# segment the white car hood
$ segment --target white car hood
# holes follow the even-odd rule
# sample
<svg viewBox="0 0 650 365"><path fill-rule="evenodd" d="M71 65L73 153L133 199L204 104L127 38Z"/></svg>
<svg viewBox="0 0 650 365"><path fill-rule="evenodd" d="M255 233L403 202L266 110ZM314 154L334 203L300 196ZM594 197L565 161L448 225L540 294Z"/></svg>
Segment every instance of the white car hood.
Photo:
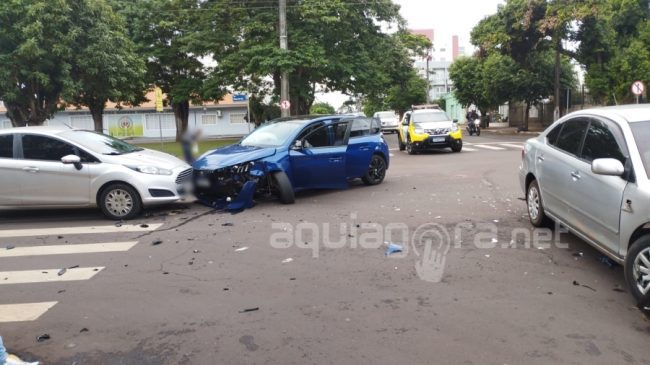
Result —
<svg viewBox="0 0 650 365"><path fill-rule="evenodd" d="M444 121L442 122L427 122L417 123L416 121L416 126L417 126L424 129L429 129L448 128L452 128L453 126L453 122L451 121Z"/></svg>
<svg viewBox="0 0 650 365"><path fill-rule="evenodd" d="M103 155L102 160L110 163L126 165L132 166L147 165L171 170L179 167L190 168L188 164L181 160L169 154L153 150L145 149L144 150L122 155Z"/></svg>

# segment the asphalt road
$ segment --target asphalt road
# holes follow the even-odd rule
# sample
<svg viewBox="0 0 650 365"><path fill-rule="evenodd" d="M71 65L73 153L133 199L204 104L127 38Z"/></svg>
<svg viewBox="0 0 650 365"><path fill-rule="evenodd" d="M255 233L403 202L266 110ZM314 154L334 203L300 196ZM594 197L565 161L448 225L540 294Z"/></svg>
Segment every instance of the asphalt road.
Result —
<svg viewBox="0 0 650 365"><path fill-rule="evenodd" d="M147 216L117 228L94 210L12 212L0 214L0 332L10 352L56 365L85 364L441 364L648 364L650 324L637 309L626 290L621 267L611 267L599 261L600 254L572 235L562 235L554 241L545 240L547 232L533 232L525 216L525 204L517 177L522 137L486 135L467 138L463 153L437 152L409 156L394 149L386 182L372 188L356 182L348 190L300 193L295 205L286 206L274 201L260 201L256 207L237 215L218 213L197 205L181 204L151 211ZM406 252L386 256L384 240L402 245ZM24 318L19 322L2 322L3 312L18 315ZM50 339L37 343L37 335L50 334ZM427 224L428 234L419 235L418 227ZM395 136L387 136L393 148L397 147Z"/></svg>

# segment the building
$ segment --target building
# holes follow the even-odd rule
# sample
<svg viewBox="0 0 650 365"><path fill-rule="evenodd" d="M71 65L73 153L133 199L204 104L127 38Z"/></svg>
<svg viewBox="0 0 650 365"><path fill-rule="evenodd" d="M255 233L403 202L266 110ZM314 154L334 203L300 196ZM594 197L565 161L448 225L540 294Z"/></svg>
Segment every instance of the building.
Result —
<svg viewBox="0 0 650 365"><path fill-rule="evenodd" d="M175 118L171 107L164 107L163 112L156 112L154 92L149 92L147 96L148 101L136 107L126 107L118 108L112 103L108 103L103 118L103 132L117 137L170 138L175 138L176 134ZM191 105L189 116L189 129L201 128L204 136L211 137L241 136L248 134L255 126L246 121L248 106L247 98L241 95L234 96L229 94L217 103L211 102L206 102L201 105ZM87 108L78 109L73 107L69 107L64 110L56 113L53 118L45 122L45 125L66 125L74 128L94 130L93 118ZM13 125L6 116L6 108L0 102L0 128L9 128Z"/></svg>
<svg viewBox="0 0 650 365"><path fill-rule="evenodd" d="M452 83L449 77L449 69L454 60L461 56L465 55L465 48L460 45L459 36L453 35L448 41L442 40L435 41L435 33L433 29L412 29L411 33L425 36L432 42L433 46L429 53L429 58L419 58L415 60L415 66L422 77L429 80L429 100L437 100L442 98L452 90Z"/></svg>

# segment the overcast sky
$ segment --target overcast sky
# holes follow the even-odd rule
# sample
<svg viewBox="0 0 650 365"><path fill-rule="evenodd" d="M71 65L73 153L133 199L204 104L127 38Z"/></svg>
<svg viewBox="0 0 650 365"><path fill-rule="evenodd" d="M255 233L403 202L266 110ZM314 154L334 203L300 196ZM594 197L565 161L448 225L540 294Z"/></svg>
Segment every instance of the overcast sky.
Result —
<svg viewBox="0 0 650 365"><path fill-rule="evenodd" d="M469 41L471 29L482 19L487 16L496 13L498 4L504 3L504 0L392 0L401 6L401 14L407 20L409 29L434 29L434 47L438 41L450 44L452 35L459 35L461 46L465 46L466 52L471 53L471 47ZM337 108L349 97L336 93L318 94L316 100L328 102Z"/></svg>

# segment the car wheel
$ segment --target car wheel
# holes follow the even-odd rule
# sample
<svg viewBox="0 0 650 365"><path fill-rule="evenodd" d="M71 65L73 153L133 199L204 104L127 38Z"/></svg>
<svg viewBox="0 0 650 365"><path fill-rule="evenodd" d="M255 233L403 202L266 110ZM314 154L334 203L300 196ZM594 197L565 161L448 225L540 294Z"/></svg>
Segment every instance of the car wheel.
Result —
<svg viewBox="0 0 650 365"><path fill-rule="evenodd" d="M274 182L278 190L279 196L281 203L286 204L293 204L295 201L295 196L291 182L285 172L281 171L273 173Z"/></svg>
<svg viewBox="0 0 650 365"><path fill-rule="evenodd" d="M457 140L454 142L453 143L451 148L453 152L461 152L462 150L463 144L462 140Z"/></svg>
<svg viewBox="0 0 650 365"><path fill-rule="evenodd" d="M142 209L142 203L139 195L135 189L126 184L120 183L116 183L108 186L102 190L98 202L103 213L108 218L114 220L129 220L139 215Z"/></svg>
<svg viewBox="0 0 650 365"><path fill-rule="evenodd" d="M542 199L538 182L534 179L528 186L526 198L529 218L532 225L536 227L543 227L548 226L549 221L545 214L545 212Z"/></svg>
<svg viewBox="0 0 650 365"><path fill-rule="evenodd" d="M650 235L645 235L634 242L628 252L625 262L625 275L626 281L630 289L640 308L647 314L650 310L650 281Z"/></svg>
<svg viewBox="0 0 650 365"><path fill-rule="evenodd" d="M412 155L416 154L416 149L410 139L410 136L407 135L406 150L409 155Z"/></svg>
<svg viewBox="0 0 650 365"><path fill-rule="evenodd" d="M378 155L373 155L371 162L365 176L361 178L366 185L377 185L383 182L386 174L386 161L382 156Z"/></svg>

